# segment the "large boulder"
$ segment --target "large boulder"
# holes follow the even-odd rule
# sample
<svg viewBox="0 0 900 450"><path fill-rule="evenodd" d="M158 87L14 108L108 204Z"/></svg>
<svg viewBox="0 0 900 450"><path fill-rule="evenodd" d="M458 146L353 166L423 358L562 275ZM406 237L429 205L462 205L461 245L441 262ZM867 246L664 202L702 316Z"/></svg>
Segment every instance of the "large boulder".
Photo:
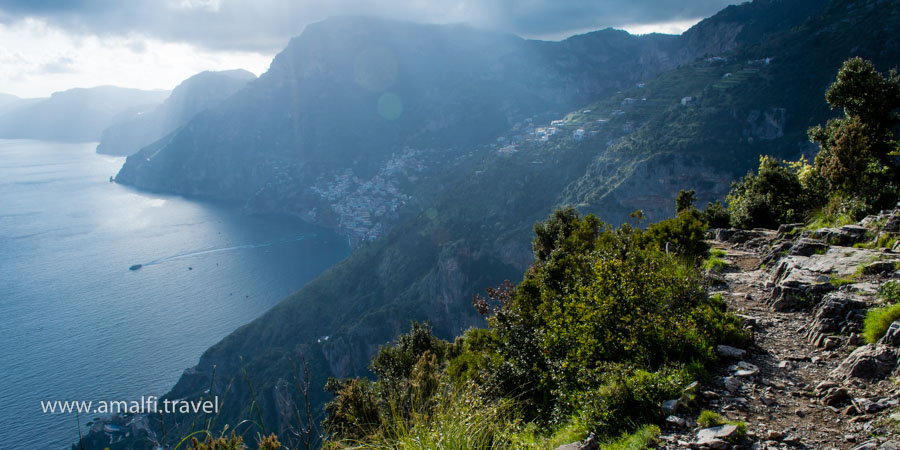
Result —
<svg viewBox="0 0 900 450"><path fill-rule="evenodd" d="M789 252L790 255L795 256L809 256L826 252L829 246L827 243L821 240L809 238L801 238L796 241Z"/></svg>
<svg viewBox="0 0 900 450"><path fill-rule="evenodd" d="M895 350L885 345L869 344L860 347L855 350L836 368L831 372L830 376L835 379L846 380L850 378L858 378L870 380L878 380L882 379L891 373L897 364L897 354Z"/></svg>
<svg viewBox="0 0 900 450"><path fill-rule="evenodd" d="M863 319L867 304L852 294L842 291L827 293L819 305L815 308L813 320L807 328L805 337L812 343L821 347L828 335L840 333L845 334L857 328Z"/></svg>

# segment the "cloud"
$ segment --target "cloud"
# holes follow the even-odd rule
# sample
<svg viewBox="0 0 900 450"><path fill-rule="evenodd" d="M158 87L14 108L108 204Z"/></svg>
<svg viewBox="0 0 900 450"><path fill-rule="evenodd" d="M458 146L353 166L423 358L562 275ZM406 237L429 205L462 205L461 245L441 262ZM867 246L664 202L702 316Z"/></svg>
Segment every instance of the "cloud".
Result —
<svg viewBox="0 0 900 450"><path fill-rule="evenodd" d="M37 71L38 73L49 74L73 73L77 71L74 66L75 61L71 58L66 56L61 56L53 60L41 64Z"/></svg>
<svg viewBox="0 0 900 450"><path fill-rule="evenodd" d="M9 24L27 18L36 18L72 33L97 35L103 37L138 33L163 41L188 43L214 50L234 50L264 52L276 52L308 24L336 15L367 15L428 23L465 23L482 28L501 30L528 37L565 36L590 29L673 22L709 16L735 0L566 0L331 0L324 2L320 0L60 0L51 1L15 0L0 0L0 22Z"/></svg>

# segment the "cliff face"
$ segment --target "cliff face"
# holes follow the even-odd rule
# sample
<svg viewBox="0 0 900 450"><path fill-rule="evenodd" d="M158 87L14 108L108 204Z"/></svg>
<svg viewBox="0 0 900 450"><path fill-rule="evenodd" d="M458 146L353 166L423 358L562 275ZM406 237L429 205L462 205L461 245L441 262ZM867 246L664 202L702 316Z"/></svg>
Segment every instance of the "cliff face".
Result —
<svg viewBox="0 0 900 450"><path fill-rule="evenodd" d="M164 102L151 111L135 112L133 116L103 130L97 149L98 153L126 156L134 153L143 147L163 137L186 123L197 114L216 105L243 87L250 81L256 78L252 73L242 70L232 70L219 72L203 72L189 78L176 87Z"/></svg>

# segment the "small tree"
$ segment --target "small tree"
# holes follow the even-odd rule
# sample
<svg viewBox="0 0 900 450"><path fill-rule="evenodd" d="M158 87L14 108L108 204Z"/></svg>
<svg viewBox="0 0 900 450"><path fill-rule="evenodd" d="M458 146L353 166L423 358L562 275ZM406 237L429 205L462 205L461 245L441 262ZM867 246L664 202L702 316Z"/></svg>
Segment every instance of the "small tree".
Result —
<svg viewBox="0 0 900 450"><path fill-rule="evenodd" d="M683 211L691 209L695 207L694 204L696 200L695 190L683 190L682 188L679 192L675 200L676 206L676 214L680 213Z"/></svg>

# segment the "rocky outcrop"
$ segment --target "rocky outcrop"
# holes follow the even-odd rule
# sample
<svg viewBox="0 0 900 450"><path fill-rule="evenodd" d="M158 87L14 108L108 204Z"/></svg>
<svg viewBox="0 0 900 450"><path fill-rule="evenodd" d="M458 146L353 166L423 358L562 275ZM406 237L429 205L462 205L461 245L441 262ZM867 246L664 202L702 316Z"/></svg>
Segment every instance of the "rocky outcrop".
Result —
<svg viewBox="0 0 900 450"><path fill-rule="evenodd" d="M889 374L896 368L897 364L898 355L896 351L886 346L873 344L869 344L858 348L851 353L838 367L831 372L831 377L845 382L851 378L857 378L869 380L878 380L883 378Z"/></svg>

